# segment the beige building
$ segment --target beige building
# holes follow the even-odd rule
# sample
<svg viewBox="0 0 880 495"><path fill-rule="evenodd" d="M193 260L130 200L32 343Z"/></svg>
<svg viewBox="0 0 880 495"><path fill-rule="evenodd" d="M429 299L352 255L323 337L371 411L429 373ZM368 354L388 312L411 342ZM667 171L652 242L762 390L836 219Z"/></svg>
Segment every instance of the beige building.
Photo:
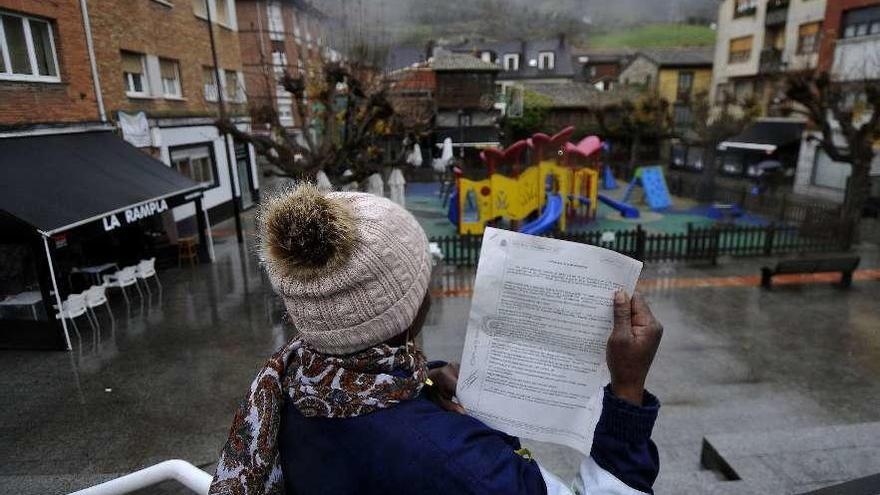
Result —
<svg viewBox="0 0 880 495"><path fill-rule="evenodd" d="M772 103L779 95L780 88L779 81L785 72L817 67L822 28L826 5L826 0L725 0L719 3L718 22L713 71L712 96L717 103L730 95L740 101L755 97L766 113L772 113Z"/></svg>

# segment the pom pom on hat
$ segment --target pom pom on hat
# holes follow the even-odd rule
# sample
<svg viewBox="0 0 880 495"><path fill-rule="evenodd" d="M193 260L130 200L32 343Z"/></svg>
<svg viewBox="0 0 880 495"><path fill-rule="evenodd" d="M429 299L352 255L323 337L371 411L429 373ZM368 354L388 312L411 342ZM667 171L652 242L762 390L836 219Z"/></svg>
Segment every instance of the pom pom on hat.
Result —
<svg viewBox="0 0 880 495"><path fill-rule="evenodd" d="M269 198L261 208L258 218L261 240L262 258L277 275L286 278L302 280L333 269L348 259L356 244L357 231L353 213L347 204L339 198L329 197L311 183L301 183L293 188Z"/></svg>

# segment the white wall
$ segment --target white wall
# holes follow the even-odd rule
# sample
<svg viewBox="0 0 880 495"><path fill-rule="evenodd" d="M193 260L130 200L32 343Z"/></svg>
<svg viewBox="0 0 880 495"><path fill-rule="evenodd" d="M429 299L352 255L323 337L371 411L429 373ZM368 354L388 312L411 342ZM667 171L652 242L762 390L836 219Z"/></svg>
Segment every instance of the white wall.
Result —
<svg viewBox="0 0 880 495"><path fill-rule="evenodd" d="M783 61L787 63L789 70L799 70L815 68L818 61L818 52L810 54L797 55L799 28L802 24L824 20L826 5L826 0L791 0L787 21L785 37L785 48L783 52Z"/></svg>
<svg viewBox="0 0 880 495"><path fill-rule="evenodd" d="M717 86L728 82L730 78L735 77L752 76L758 73L760 54L764 41L764 23L766 11L766 2L759 2L756 15L734 18L734 0L724 0L719 5L711 96L714 101ZM734 64L728 64L730 39L753 35L751 56L748 61Z"/></svg>
<svg viewBox="0 0 880 495"><path fill-rule="evenodd" d="M831 161L826 155L816 159L820 152L818 141L809 139L811 137L819 137L820 133L813 131L806 131L802 140L795 177L794 191L799 194L840 203L844 201L845 187L845 179L850 173L850 165ZM871 176L880 176L880 153L878 153L873 161L871 171ZM835 142L839 146L843 145L843 140L839 135ZM820 185L815 182L824 183L827 185ZM829 186L836 182L836 186ZM817 166L822 168L817 170ZM816 181L817 176L820 180Z"/></svg>
<svg viewBox="0 0 880 495"><path fill-rule="evenodd" d="M160 146L161 160L170 166L170 149L175 147L209 143L212 148L216 166L217 181L218 185L205 191L202 202L206 210L230 201L233 197L230 185L230 180L235 191L239 191L238 177L235 171L235 165L233 161L233 175L230 179L227 156L234 160L234 150L232 146L231 137L228 141L228 155L223 146L223 142L216 127L211 125L197 125L182 127L161 127L153 128L153 136L158 134ZM194 204L190 203L174 208L174 220L178 221L193 216L195 212ZM255 187L259 184L253 150L250 147L251 161L251 172ZM249 124L237 124L241 130L249 131Z"/></svg>

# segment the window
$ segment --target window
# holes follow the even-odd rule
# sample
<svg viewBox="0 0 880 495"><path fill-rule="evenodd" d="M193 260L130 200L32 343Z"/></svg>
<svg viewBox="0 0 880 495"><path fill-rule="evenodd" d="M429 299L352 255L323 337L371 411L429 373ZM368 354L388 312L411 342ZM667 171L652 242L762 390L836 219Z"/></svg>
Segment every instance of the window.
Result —
<svg viewBox="0 0 880 495"><path fill-rule="evenodd" d="M286 67L287 65L287 60L284 42L279 40L274 40L271 42L272 58L272 62L273 66L279 67L277 66Z"/></svg>
<svg viewBox="0 0 880 495"><path fill-rule="evenodd" d="M555 52L539 52L538 67L541 70L553 70L555 66Z"/></svg>
<svg viewBox="0 0 880 495"><path fill-rule="evenodd" d="M179 63L175 60L159 58L160 73L162 83L163 97L180 98L182 95L180 78Z"/></svg>
<svg viewBox="0 0 880 495"><path fill-rule="evenodd" d="M206 0L191 0L192 4L193 12L195 16L207 19L207 15Z"/></svg>
<svg viewBox="0 0 880 495"><path fill-rule="evenodd" d="M729 63L739 63L746 62L750 59L752 48L753 36L746 36L744 37L731 39L729 45Z"/></svg>
<svg viewBox="0 0 880 495"><path fill-rule="evenodd" d="M238 72L230 70L225 70L225 94L229 102L241 102L245 101L244 89Z"/></svg>
<svg viewBox="0 0 880 495"><path fill-rule="evenodd" d="M819 42L819 37L821 29L821 22L812 22L799 26L797 52L799 54L809 54L814 53L818 50Z"/></svg>
<svg viewBox="0 0 880 495"><path fill-rule="evenodd" d="M59 82L57 60L52 29L48 22L32 18L3 13L0 17L0 79L25 80L35 80L49 82Z"/></svg>
<svg viewBox="0 0 880 495"><path fill-rule="evenodd" d="M203 66L203 77L204 97L206 101L213 102L218 101L218 91L216 73L213 67Z"/></svg>
<svg viewBox="0 0 880 495"><path fill-rule="evenodd" d="M519 65L520 59L519 54L505 54L503 58L504 70L509 71L515 71L519 70Z"/></svg>
<svg viewBox="0 0 880 495"><path fill-rule="evenodd" d="M191 146L184 148L170 149L170 156L172 167L185 176L199 183L216 185L214 161L210 144L203 144L205 145Z"/></svg>
<svg viewBox="0 0 880 495"><path fill-rule="evenodd" d="M755 90L754 80L739 80L734 83L734 96L737 102L741 103L753 97Z"/></svg>
<svg viewBox="0 0 880 495"><path fill-rule="evenodd" d="M282 12L282 7L280 1L274 0L267 3L268 28L270 39L277 40L284 40L284 26Z"/></svg>
<svg viewBox="0 0 880 495"><path fill-rule="evenodd" d="M676 128L680 129L685 128L690 126L692 122L691 117L691 110L689 106L680 104L676 104L673 110L674 124Z"/></svg>
<svg viewBox="0 0 880 495"><path fill-rule="evenodd" d="M692 93L694 78L694 72L679 72L678 77L678 84L677 91L678 99L688 99Z"/></svg>
<svg viewBox="0 0 880 495"><path fill-rule="evenodd" d="M734 7L734 18L744 16L753 15L757 12L758 0L736 0Z"/></svg>
<svg viewBox="0 0 880 495"><path fill-rule="evenodd" d="M871 6L862 8L847 10L843 15L841 32L843 38L849 38L880 34L880 6Z"/></svg>
<svg viewBox="0 0 880 495"><path fill-rule="evenodd" d="M292 24L294 32L294 36L297 41L299 41L301 36L301 31L298 20L296 14L292 14L291 19L292 17Z"/></svg>
<svg viewBox="0 0 880 495"><path fill-rule="evenodd" d="M488 51L484 51L481 53L481 57L480 57L482 61L488 63L492 63L492 53Z"/></svg>
<svg viewBox="0 0 880 495"><path fill-rule="evenodd" d="M284 126L294 126L293 107L293 99L290 97L277 97L277 110L280 123Z"/></svg>
<svg viewBox="0 0 880 495"><path fill-rule="evenodd" d="M136 97L143 97L148 96L149 92L148 81L146 75L146 67L144 55L131 52L121 52L122 63L123 79L126 95Z"/></svg>
<svg viewBox="0 0 880 495"><path fill-rule="evenodd" d="M460 127L470 127L472 124L472 119L470 114L466 113L462 113L458 115L459 128Z"/></svg>
<svg viewBox="0 0 880 495"><path fill-rule="evenodd" d="M231 24L230 19L229 4L228 0L215 0L216 10L217 22L226 26L230 26Z"/></svg>

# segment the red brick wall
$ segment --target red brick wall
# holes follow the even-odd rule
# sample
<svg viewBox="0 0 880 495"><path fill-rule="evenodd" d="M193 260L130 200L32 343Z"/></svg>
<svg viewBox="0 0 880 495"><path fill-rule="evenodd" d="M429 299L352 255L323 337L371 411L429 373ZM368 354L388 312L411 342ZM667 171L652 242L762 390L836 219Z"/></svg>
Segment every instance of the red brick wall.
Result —
<svg viewBox="0 0 880 495"><path fill-rule="evenodd" d="M128 112L144 111L151 117L213 116L217 114L217 103L205 101L204 94L203 66L213 66L207 21L194 15L191 2L187 0L176 0L167 4L152 0L88 0L99 75L106 109L113 120L118 109ZM123 50L173 59L179 64L183 100L131 98L126 96L121 67L121 54ZM216 21L213 25L220 69L242 71L238 32L219 25ZM246 114L246 104L229 104L229 112L235 114Z"/></svg>
<svg viewBox="0 0 880 495"><path fill-rule="evenodd" d="M51 22L58 59L60 83L0 81L0 125L23 125L39 123L97 121L99 118L80 9L78 0L59 0L51 2L36 0L0 0L0 9L47 19Z"/></svg>
<svg viewBox="0 0 880 495"><path fill-rule="evenodd" d="M880 0L829 0L827 3L822 37L820 45L818 67L822 71L828 71L832 68L834 61L834 55L836 43L842 33L840 31L843 13L848 10L861 7L876 5L880 5Z"/></svg>

